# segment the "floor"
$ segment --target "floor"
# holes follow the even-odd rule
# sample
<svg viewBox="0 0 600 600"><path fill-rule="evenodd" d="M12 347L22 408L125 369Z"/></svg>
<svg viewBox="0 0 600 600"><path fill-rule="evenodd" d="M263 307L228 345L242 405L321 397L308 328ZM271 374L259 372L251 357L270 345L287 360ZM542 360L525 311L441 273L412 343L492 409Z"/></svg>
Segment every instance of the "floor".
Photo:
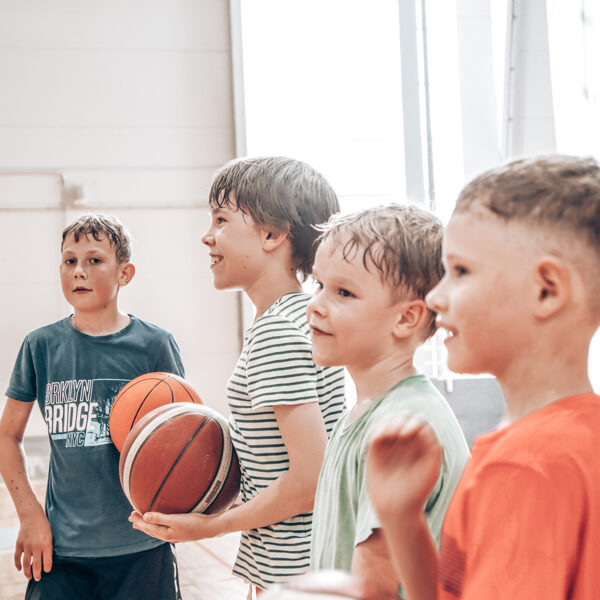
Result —
<svg viewBox="0 0 600 600"><path fill-rule="evenodd" d="M202 541L181 543L177 545L177 551L183 600L246 600L248 585L230 573L238 546L239 534L230 534L225 536ZM14 544L18 530L18 518L4 483L0 479L0 600L23 600L27 580L22 573L16 570L13 563ZM44 455L45 449L43 441L37 448L32 441L28 449L26 439L26 447L30 476L35 490L40 498L44 498L47 459Z"/></svg>

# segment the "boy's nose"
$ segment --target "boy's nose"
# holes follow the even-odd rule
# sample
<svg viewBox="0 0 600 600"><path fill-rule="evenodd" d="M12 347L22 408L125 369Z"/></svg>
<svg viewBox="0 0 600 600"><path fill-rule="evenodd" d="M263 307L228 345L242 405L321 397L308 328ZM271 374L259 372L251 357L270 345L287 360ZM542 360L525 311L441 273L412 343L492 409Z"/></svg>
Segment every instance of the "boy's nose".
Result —
<svg viewBox="0 0 600 600"><path fill-rule="evenodd" d="M445 309L445 303L443 299L445 297L443 291L443 278L427 295L425 300L428 308L434 312L439 312Z"/></svg>
<svg viewBox="0 0 600 600"><path fill-rule="evenodd" d="M204 245L210 246L214 244L214 237L210 229L202 236L201 240Z"/></svg>
<svg viewBox="0 0 600 600"><path fill-rule="evenodd" d="M307 305L307 314L310 319L311 314L316 314L320 316L324 316L325 312L322 301L320 297L319 290L316 290L313 294Z"/></svg>
<svg viewBox="0 0 600 600"><path fill-rule="evenodd" d="M81 265L77 265L74 270L74 276L80 278L85 278L87 274Z"/></svg>

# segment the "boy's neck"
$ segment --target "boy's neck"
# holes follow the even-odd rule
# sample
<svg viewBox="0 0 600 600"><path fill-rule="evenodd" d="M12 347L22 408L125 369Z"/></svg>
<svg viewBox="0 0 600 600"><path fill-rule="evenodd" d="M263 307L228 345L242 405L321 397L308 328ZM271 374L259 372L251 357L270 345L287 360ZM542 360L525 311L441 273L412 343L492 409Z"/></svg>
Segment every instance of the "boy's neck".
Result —
<svg viewBox="0 0 600 600"><path fill-rule="evenodd" d="M101 336L113 334L125 328L132 319L129 315L123 313L116 311L99 315L95 313L75 312L71 318L71 322L76 329L90 336Z"/></svg>
<svg viewBox="0 0 600 600"><path fill-rule="evenodd" d="M588 372L588 347L581 344L573 346L563 337L559 348L550 348L548 339L540 339L536 346L531 348L522 360L514 361L504 373L496 375L502 389L506 404L506 412L499 427L507 426L522 418L559 400L593 391Z"/></svg>
<svg viewBox="0 0 600 600"><path fill-rule="evenodd" d="M262 275L259 281L257 281L245 291L248 296L254 305L256 310L255 320L259 318L274 302L286 294L302 292L302 286L298 280L295 271L286 272L282 273L281 271L273 272L265 271Z"/></svg>
<svg viewBox="0 0 600 600"><path fill-rule="evenodd" d="M375 364L364 367L356 367L348 366L348 371L356 387L357 402L367 402L375 400L384 394L400 381L408 377L418 374L413 362L414 358L414 354L410 352L405 355L400 354L396 354L389 356Z"/></svg>

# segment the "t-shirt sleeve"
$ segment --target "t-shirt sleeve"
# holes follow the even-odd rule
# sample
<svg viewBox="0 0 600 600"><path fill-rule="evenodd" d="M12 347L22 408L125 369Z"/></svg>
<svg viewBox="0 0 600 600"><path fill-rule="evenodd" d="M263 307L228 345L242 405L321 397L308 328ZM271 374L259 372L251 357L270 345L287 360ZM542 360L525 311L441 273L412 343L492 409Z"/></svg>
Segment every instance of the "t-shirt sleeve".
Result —
<svg viewBox="0 0 600 600"><path fill-rule="evenodd" d="M6 393L7 397L20 401L29 402L35 401L37 397L37 391L36 376L31 349L28 338L25 338L18 353Z"/></svg>
<svg viewBox="0 0 600 600"><path fill-rule="evenodd" d="M577 551L585 526L585 489L577 470L567 465L527 465L497 464L487 468L466 496L465 505L460 508L467 519L467 552L461 598L465 600L486 600L543 598L547 600L564 599L568 594L570 576L577 567ZM442 564L456 564L457 557L442 556ZM446 547L461 552L452 544L443 543Z"/></svg>
<svg viewBox="0 0 600 600"><path fill-rule="evenodd" d="M283 317L269 316L260 323L248 345L247 372L248 389L253 409L284 404L299 404L318 401L317 380L316 368L312 359L311 344L307 337L291 322Z"/></svg>
<svg viewBox="0 0 600 600"><path fill-rule="evenodd" d="M366 443L363 443L363 447L361 453L361 461L359 467L359 478L356 530L354 544L355 546L365 541L372 533L376 529L381 527L381 523L368 493L366 482ZM432 531L429 516L431 510L438 500L443 486L444 476L444 469L443 466L437 480L431 492L425 505L424 510L427 516L427 522L433 537L437 543L439 536ZM382 416L376 423L381 423L385 417ZM372 426L369 431L373 430L375 426ZM370 434L368 434L365 439L369 438Z"/></svg>
<svg viewBox="0 0 600 600"><path fill-rule="evenodd" d="M381 524L369 496L366 483L366 446L363 444L360 463L358 467L359 480L357 482L357 487L358 495L356 525L354 544L355 547L369 538L375 529L381 528Z"/></svg>
<svg viewBox="0 0 600 600"><path fill-rule="evenodd" d="M179 347L173 335L168 333L156 350L154 371L172 373L184 377L185 373Z"/></svg>

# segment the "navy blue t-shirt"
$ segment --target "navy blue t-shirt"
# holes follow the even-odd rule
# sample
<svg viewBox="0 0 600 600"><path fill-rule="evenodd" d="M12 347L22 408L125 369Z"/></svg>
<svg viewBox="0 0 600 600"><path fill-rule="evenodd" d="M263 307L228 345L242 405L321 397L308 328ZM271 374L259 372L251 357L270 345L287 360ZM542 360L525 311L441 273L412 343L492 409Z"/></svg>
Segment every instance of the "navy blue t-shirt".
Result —
<svg viewBox="0 0 600 600"><path fill-rule="evenodd" d="M46 513L52 529L54 549L57 555L68 557L92 557L113 556L146 550L164 543L134 529L127 520L132 509L120 486L118 466L120 454L110 439L108 427L109 412L115 397L127 382L144 373L162 371L185 375L179 349L172 335L160 327L131 316L131 322L123 329L107 336L92 336L82 333L73 326L69 317L34 331L26 336L19 352L6 394L10 398L25 402L37 401L48 430L50 442L50 456L46 502Z"/></svg>

